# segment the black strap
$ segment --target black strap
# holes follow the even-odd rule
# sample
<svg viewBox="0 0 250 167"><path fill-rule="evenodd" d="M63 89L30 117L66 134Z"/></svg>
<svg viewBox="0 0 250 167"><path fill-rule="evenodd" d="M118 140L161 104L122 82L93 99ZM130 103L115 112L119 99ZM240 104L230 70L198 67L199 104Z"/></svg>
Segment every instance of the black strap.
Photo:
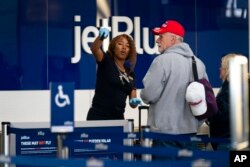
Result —
<svg viewBox="0 0 250 167"><path fill-rule="evenodd" d="M194 56L192 56L192 67L193 71L194 81L198 81L198 76L196 62Z"/></svg>

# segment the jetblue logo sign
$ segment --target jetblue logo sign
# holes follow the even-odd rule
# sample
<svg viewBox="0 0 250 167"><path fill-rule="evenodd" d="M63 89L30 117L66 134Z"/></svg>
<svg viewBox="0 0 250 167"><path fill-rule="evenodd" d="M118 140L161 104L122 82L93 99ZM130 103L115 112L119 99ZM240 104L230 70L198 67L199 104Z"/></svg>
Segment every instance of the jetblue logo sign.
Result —
<svg viewBox="0 0 250 167"><path fill-rule="evenodd" d="M150 32L148 27L141 27L140 21L140 17L134 17L133 21L129 17L121 16L114 16L110 18L111 23L109 23L109 19L101 19L101 26L107 27L110 31L110 34L108 39L104 40L103 45L103 50L105 51L107 50L110 39L111 36L112 38L116 36L124 33L129 35L133 38L135 42L136 48L138 54L144 54L144 52L151 55L157 53L157 46L155 43L154 46L150 47L149 40L149 36ZM99 32L98 28L95 26L88 26L82 29L81 26L74 26L74 53L71 59L71 63L77 63L80 61L81 57L81 49L83 49L86 53L91 54L92 54L90 49L89 44L90 43L94 42L95 38L98 36ZM81 16L77 15L75 16L74 17L74 22L77 23L81 22ZM126 25L126 29L120 32L118 28L120 24L124 24ZM94 34L94 37L89 37L90 32ZM135 34L132 37L131 34Z"/></svg>
<svg viewBox="0 0 250 167"><path fill-rule="evenodd" d="M230 166L233 167L249 167L250 165L250 151L230 151Z"/></svg>

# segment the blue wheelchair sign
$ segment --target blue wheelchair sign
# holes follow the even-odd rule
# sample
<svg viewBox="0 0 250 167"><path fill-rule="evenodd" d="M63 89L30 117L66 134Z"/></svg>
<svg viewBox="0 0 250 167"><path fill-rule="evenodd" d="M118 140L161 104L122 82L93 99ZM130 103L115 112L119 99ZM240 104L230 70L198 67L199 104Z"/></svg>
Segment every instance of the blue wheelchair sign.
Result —
<svg viewBox="0 0 250 167"><path fill-rule="evenodd" d="M67 83L50 83L50 90L51 96L50 100L51 106L51 132L58 133L66 133L73 132L74 130L74 84L73 82L69 82Z"/></svg>

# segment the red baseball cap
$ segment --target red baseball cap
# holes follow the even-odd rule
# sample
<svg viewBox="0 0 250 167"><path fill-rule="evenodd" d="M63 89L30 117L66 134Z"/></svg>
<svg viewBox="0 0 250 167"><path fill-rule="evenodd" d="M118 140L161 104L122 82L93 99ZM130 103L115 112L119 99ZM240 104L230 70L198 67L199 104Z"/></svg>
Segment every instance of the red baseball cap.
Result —
<svg viewBox="0 0 250 167"><path fill-rule="evenodd" d="M153 34L156 35L162 34L167 32L172 33L178 35L182 37L184 37L185 33L185 29L184 28L179 22L172 20L167 20L161 27L157 27L152 30Z"/></svg>

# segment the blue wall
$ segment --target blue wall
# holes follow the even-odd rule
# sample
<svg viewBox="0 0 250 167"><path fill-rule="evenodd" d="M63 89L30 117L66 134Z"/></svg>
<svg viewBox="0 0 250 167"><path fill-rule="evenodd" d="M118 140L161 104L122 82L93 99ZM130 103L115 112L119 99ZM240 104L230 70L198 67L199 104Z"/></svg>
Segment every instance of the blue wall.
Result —
<svg viewBox="0 0 250 167"><path fill-rule="evenodd" d="M1 29L0 27L0 90L36 90L49 89L49 81L74 81L77 89L94 89L95 85L95 80L96 66L94 58L83 49L81 51L81 61L75 64L71 64L71 58L74 53L74 26L80 26L82 30L90 26L96 27L96 1L88 1L76 0L72 1L64 0L1 0L0 13ZM213 87L219 87L221 83L219 76L220 57L230 52L240 53L248 56L248 18L244 16L244 11L248 12L246 0L238 0L237 8L242 9L242 15L235 15L233 6L227 9L232 14L229 18L226 14L228 0L207 0L203 1L195 0L135 0L119 1L111 0L111 16L125 16L129 18L133 21L134 17L140 17L140 21L141 27L147 27L151 29L156 26L159 26L168 19L174 19L179 21L185 26L186 30L185 41L189 43L195 54L203 60L207 68L208 75ZM151 55L144 52L144 54L138 54L138 59L136 67L137 83L138 88L142 87L142 80L155 55ZM155 46L153 34L149 33L149 42L151 47ZM74 15L81 16L81 22L74 22ZM95 31L88 36L95 37ZM144 39L141 37L140 42L142 43ZM122 25L121 29L127 27Z"/></svg>

